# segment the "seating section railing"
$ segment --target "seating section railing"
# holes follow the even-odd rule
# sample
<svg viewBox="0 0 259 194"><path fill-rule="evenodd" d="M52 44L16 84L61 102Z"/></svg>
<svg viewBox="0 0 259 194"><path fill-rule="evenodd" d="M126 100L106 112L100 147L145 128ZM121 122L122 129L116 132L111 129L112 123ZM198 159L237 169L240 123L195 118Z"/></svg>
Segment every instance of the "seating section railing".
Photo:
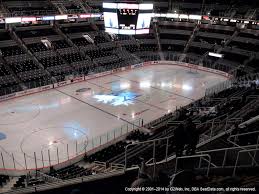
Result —
<svg viewBox="0 0 259 194"><path fill-rule="evenodd" d="M211 163L211 156L208 154L200 154L200 155L184 156L178 157L176 158L175 169L175 174L178 170L178 161L181 160L186 160L196 158L200 159L199 160L198 168L201 168L201 164L202 160L208 163L206 175L208 176L209 174ZM209 159L206 159L207 158Z"/></svg>

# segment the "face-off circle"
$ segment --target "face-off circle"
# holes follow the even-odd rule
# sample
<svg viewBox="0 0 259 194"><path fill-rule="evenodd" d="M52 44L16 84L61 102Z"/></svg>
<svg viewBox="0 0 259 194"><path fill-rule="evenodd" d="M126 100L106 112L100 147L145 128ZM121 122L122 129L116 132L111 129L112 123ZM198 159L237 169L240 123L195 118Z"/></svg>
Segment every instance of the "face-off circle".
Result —
<svg viewBox="0 0 259 194"><path fill-rule="evenodd" d="M34 158L34 151L38 151L36 153L37 160L42 161L42 155L44 161L49 161L49 156L50 154L50 159L54 164L58 161L65 161L69 158L72 158L79 154L83 153L86 149L88 144L88 138L87 134L83 131L72 127L68 127L64 126L65 127L50 127L42 129L37 129L33 131L28 135L24 137L20 145L21 151L25 154L27 158Z"/></svg>

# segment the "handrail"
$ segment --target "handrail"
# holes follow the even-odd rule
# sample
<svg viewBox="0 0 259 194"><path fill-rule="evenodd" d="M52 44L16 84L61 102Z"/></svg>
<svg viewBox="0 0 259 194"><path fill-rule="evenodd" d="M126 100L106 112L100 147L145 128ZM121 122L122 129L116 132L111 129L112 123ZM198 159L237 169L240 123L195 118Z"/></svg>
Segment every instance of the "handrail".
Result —
<svg viewBox="0 0 259 194"><path fill-rule="evenodd" d="M217 119L221 121L223 120L220 120L220 118L225 116L228 117L228 113L226 113L224 114L219 116L215 118L208 120L205 122L204 122L197 126L198 127L199 127L205 124L210 123L214 123L216 119L217 121Z"/></svg>
<svg viewBox="0 0 259 194"><path fill-rule="evenodd" d="M143 142L138 142L131 144L130 144L126 146L125 157L125 170L127 167L127 150L129 146L137 145L142 144L154 142L167 139L167 142L169 138L174 137L172 136L168 136L170 137L157 138L159 139L145 141ZM210 153L208 152L224 151L228 150L241 149L238 147L234 147L236 148L227 148L217 149L205 151L196 152L199 154ZM148 164L153 160L155 159L153 158L150 159L145 163ZM166 157L165 161L166 163L168 159L167 155L168 156L166 152ZM155 162L151 165L154 165L154 169L157 162ZM217 166L211 163L209 164L211 165L215 167ZM208 161L203 158L205 161L210 162ZM195 157L194 155L193 157ZM250 146L251 148L251 145Z"/></svg>
<svg viewBox="0 0 259 194"><path fill-rule="evenodd" d="M226 158L227 152L227 151L231 150L242 149L239 147L233 147L235 148L231 147L233 148L226 148L216 149L204 151L202 151L196 153L200 155L196 155L196 156L205 155L209 155L210 152L211 153L221 151L225 151L225 154L224 155L222 167L224 166ZM244 152L258 151L259 149L259 148L255 148L257 149L243 150L238 151L241 153ZM210 167L211 166L218 167L212 163L211 162L212 161L208 161L204 158L202 159L208 162L210 162ZM256 143L255 145L251 145L245 146L242 148L245 149L245 147L249 147L253 146L257 147L258 146ZM238 158L235 164L235 169L237 166L237 164ZM253 162L254 162L258 165L256 161L254 159ZM208 172L211 169L207 169L207 174ZM255 157L256 156L252 157L255 158ZM207 154L204 153L209 153ZM194 157L195 157L195 155L193 156ZM176 159L177 161L177 158ZM200 164L199 165L200 167Z"/></svg>
<svg viewBox="0 0 259 194"><path fill-rule="evenodd" d="M257 134L258 133L257 141L256 145L258 145L259 141L259 130L257 131L250 132L238 134L229 136L227 140L234 145L239 146L236 142L234 142L235 141L237 137L242 136L254 134ZM236 137L235 138L234 141L232 141L231 140L232 137Z"/></svg>
<svg viewBox="0 0 259 194"><path fill-rule="evenodd" d="M92 169L92 171L94 171L99 167L104 168L106 171L107 167L106 162L96 161L93 162L94 166L90 169Z"/></svg>
<svg viewBox="0 0 259 194"><path fill-rule="evenodd" d="M211 166L215 167L219 167L218 166L211 162ZM210 162L205 158L201 158L207 162Z"/></svg>
<svg viewBox="0 0 259 194"><path fill-rule="evenodd" d="M229 150L233 150L240 149L240 147L230 147L226 148L222 148L209 150L200 151L196 152L201 154L202 153L209 153L221 151ZM250 145L242 146L243 148L250 147L254 147L255 146L256 147L257 146L255 143L254 145Z"/></svg>
<svg viewBox="0 0 259 194"><path fill-rule="evenodd" d="M115 169L125 170L124 169L124 165L121 164L111 163L110 166L112 170Z"/></svg>
<svg viewBox="0 0 259 194"><path fill-rule="evenodd" d="M236 172L237 165L239 160L240 153L244 153L248 152L255 151L255 154L253 158L252 156L252 166L255 162L256 166L258 166L258 164L255 159L256 152L259 151L259 148L255 148L255 149L244 150L240 150L238 153L234 168L233 172L233 176L235 176Z"/></svg>
<svg viewBox="0 0 259 194"><path fill-rule="evenodd" d="M36 177L38 176L38 173L42 178L43 176L44 180L51 180L49 181L53 182L51 181L58 182L63 180L56 177L51 176L47 174L43 173L39 171L37 171L32 174Z"/></svg>
<svg viewBox="0 0 259 194"><path fill-rule="evenodd" d="M208 99L210 99L212 101L218 101L227 100L227 98L225 97L208 97Z"/></svg>
<svg viewBox="0 0 259 194"><path fill-rule="evenodd" d="M252 146L253 147L257 148L259 146L256 144L252 145L250 145L244 146L234 147L224 148L209 150L196 152L198 153L196 154L204 154L206 153L211 154L215 152L225 151L222 163L222 167L226 166L225 165L227 155L228 151L235 150L240 150L241 148L241 152L243 150L247 150L247 148L250 148L250 150Z"/></svg>
<svg viewBox="0 0 259 194"><path fill-rule="evenodd" d="M130 144L125 147L125 170L127 167L127 154L129 147L136 145L141 145L149 143L151 144L151 143L155 144L155 142L165 140L167 140L166 153L165 159L167 162L168 158L168 151L169 139L174 137L174 135L169 135L171 136L159 138L145 141L139 142L135 142ZM210 140L213 136L213 126L215 122L215 121L219 120L219 123L224 123L225 125L229 123L227 122L237 121L235 120L239 120L242 118L236 118L228 119L225 121L220 121L220 118L225 116L228 117L228 114L225 114L213 119L212 119L209 121L203 123L197 126L198 127L199 127L205 124L212 124L210 131L206 131L211 133L209 134ZM150 163L150 159L147 163L148 164ZM226 128L224 130L226 133ZM153 153L154 157L155 159L155 155ZM157 162L153 163L156 164L156 163ZM203 134L205 134L204 132Z"/></svg>
<svg viewBox="0 0 259 194"><path fill-rule="evenodd" d="M234 135L229 136L230 139L232 137L243 136L252 134L259 133L259 130L256 131L244 133L242 133Z"/></svg>
<svg viewBox="0 0 259 194"><path fill-rule="evenodd" d="M259 95L250 95L245 98L247 99L255 99L259 98Z"/></svg>
<svg viewBox="0 0 259 194"><path fill-rule="evenodd" d="M207 158L209 159L204 161L208 162L208 167L206 175L208 176L209 174L211 163L211 156L208 154L201 154L199 155L194 155L188 156L176 157L175 169L175 173L177 172L178 164L178 160L181 159L197 158L200 158L199 164L199 168L201 165L201 159L204 157L209 157Z"/></svg>
<svg viewBox="0 0 259 194"><path fill-rule="evenodd" d="M235 142L234 142L230 140L232 136L233 137L236 137L241 136L246 134L236 134L238 135L232 135L227 138L227 141L233 144L233 145L238 147L243 150L248 150L244 148ZM257 142L256 146L257 144L256 149L258 147L259 137L259 136L258 134ZM248 155L252 158L254 157L248 152ZM251 134L254 134L252 132L248 132ZM246 135L247 134L248 134L247 132Z"/></svg>
<svg viewBox="0 0 259 194"><path fill-rule="evenodd" d="M230 118L229 120L228 115L228 113L227 113L223 115L221 115L215 118L200 124L200 125L197 126L197 128L201 127L205 125L210 124L212 125L210 129L211 130L208 130L202 134L204 135L208 134L208 135L210 139L214 136L213 135L214 124L218 124L221 123L225 125L225 127L224 131L226 131L227 124L230 122L228 121L233 122L232 120L236 120L241 118ZM223 118L221 117L226 117L226 118L222 120L222 119L219 118Z"/></svg>
<svg viewBox="0 0 259 194"><path fill-rule="evenodd" d="M153 178L155 178L156 166L156 158L153 158L152 156L152 158L148 160L145 164L146 165L150 164L148 163L152 161L153 161L154 166L153 167Z"/></svg>
<svg viewBox="0 0 259 194"><path fill-rule="evenodd" d="M167 140L167 144L166 149L167 147L166 154L166 161L167 159L169 139L175 136L173 135L171 135L171 136L159 138L157 139L149 140L140 142L136 142L129 144L125 147L125 170L127 167L127 151L129 147L136 145L151 143L153 143L155 149L155 142L163 140ZM155 153L153 153L153 158L156 158L154 157Z"/></svg>
<svg viewBox="0 0 259 194"><path fill-rule="evenodd" d="M106 163L101 161L95 161L92 163L99 165L106 165Z"/></svg>
<svg viewBox="0 0 259 194"><path fill-rule="evenodd" d="M29 193L42 191L46 190L51 189L62 187L68 185L79 183L82 183L96 180L106 178L117 175L121 175L125 173L125 171L121 170L117 170L117 171L101 173L99 174L90 175L82 177L65 180L63 180L60 182L48 183L40 185L27 187L22 189L13 190L13 191L6 192L6 194L14 194Z"/></svg>
<svg viewBox="0 0 259 194"><path fill-rule="evenodd" d="M147 165L150 163L148 162L154 161L154 158L150 158L147 162L144 163Z"/></svg>

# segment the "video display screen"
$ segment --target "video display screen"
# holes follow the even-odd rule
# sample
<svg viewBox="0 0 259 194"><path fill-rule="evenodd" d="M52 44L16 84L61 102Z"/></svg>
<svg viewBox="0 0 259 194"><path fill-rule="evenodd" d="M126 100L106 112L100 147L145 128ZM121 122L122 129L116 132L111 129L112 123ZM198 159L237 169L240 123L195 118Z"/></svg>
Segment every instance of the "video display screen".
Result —
<svg viewBox="0 0 259 194"><path fill-rule="evenodd" d="M140 13L138 17L137 24L137 29L149 29L150 27L151 20L152 14L150 13Z"/></svg>
<svg viewBox="0 0 259 194"><path fill-rule="evenodd" d="M104 23L106 28L118 28L118 20L117 13L115 12L104 12L104 19L105 17Z"/></svg>
<svg viewBox="0 0 259 194"><path fill-rule="evenodd" d="M107 33L122 34L134 35L137 34L145 34L149 33L150 24L152 16L153 8L153 4L140 4L118 3L103 3L105 29Z"/></svg>
<svg viewBox="0 0 259 194"><path fill-rule="evenodd" d="M138 15L139 10L137 9L118 9L117 14L118 15L119 29L124 29L135 30L136 28L136 24L138 20Z"/></svg>

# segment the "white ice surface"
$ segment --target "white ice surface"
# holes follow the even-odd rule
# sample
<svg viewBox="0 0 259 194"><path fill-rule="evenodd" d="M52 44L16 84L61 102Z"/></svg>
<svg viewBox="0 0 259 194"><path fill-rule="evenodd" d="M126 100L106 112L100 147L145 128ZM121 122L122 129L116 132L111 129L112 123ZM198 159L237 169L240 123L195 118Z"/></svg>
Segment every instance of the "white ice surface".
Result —
<svg viewBox="0 0 259 194"><path fill-rule="evenodd" d="M200 71L197 73L190 72L190 69L177 66L167 65L153 65L130 71L115 74L74 84L40 93L18 98L0 103L0 133L7 138L0 140L0 147L4 158L5 168L14 168L12 154L14 155L15 163L15 167L19 169L25 168L24 152L28 168L35 168L34 155L35 151L37 159L37 167L43 167L41 151L43 154L44 166L49 166L48 155L48 149L50 150L51 164L52 165L57 163L57 146L59 151L60 162L67 160L67 143L69 146L69 158L76 156L76 143L82 145L77 148L78 153L83 151L83 145L87 144L87 150L91 149L98 144L97 140L93 143L91 139L110 132L114 129L140 118L146 123L174 110L178 107L186 105L193 101L203 97L206 89L218 83L226 80L226 78L215 74ZM125 92L133 92L139 96L132 99L127 96L123 96ZM75 92L79 89L83 89L88 90L83 92ZM4 168L2 162L0 157L0 168ZM113 134L109 134L109 138ZM117 96L122 93L122 96Z"/></svg>

